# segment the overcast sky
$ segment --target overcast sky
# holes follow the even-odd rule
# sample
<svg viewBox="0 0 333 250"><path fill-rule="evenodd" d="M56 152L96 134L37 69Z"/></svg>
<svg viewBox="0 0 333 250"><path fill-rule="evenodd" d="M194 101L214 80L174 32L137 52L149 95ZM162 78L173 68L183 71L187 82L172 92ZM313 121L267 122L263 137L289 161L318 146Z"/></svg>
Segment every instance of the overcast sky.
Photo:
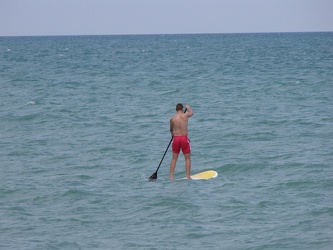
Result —
<svg viewBox="0 0 333 250"><path fill-rule="evenodd" d="M333 31L333 0L0 0L0 36L41 35L81 35L126 34L168 34L191 33L227 33L262 32L296 32Z"/></svg>

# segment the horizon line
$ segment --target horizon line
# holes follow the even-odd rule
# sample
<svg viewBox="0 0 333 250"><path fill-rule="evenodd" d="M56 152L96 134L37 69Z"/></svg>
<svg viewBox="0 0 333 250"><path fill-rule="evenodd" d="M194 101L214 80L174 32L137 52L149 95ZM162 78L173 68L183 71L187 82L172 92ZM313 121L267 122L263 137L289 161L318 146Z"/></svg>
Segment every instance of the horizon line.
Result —
<svg viewBox="0 0 333 250"><path fill-rule="evenodd" d="M75 37L84 36L154 36L179 35L203 35L234 34L273 34L294 33L332 33L333 31L271 31L273 32L268 31L264 31L262 32L212 32L184 33L128 33L120 34L122 33L116 34L52 34L46 35L48 34L42 35L0 35L0 38L5 37L72 37L77 36Z"/></svg>

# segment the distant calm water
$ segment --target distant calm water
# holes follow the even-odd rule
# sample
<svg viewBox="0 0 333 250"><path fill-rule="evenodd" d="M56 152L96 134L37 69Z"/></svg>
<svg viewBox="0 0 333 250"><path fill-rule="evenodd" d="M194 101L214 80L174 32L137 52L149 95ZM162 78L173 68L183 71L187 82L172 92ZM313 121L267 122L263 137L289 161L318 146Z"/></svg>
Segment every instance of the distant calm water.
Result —
<svg viewBox="0 0 333 250"><path fill-rule="evenodd" d="M0 37L0 249L267 249L333 249L333 33L277 33L269 34L160 35L132 36L28 37ZM157 182L148 182L148 178L156 169L170 140L169 119L174 113L177 102L190 104L195 114L191 119L189 126L192 151L192 173L213 169L219 173L219 178L207 181L168 181L170 150L159 169ZM180 156L174 177L185 177L184 159Z"/></svg>

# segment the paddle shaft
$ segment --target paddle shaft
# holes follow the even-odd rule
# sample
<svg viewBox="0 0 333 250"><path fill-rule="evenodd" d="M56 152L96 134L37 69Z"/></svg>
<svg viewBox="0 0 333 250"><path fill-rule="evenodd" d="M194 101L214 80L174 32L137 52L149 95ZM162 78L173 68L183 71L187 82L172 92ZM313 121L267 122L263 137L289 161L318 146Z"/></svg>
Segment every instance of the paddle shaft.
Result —
<svg viewBox="0 0 333 250"><path fill-rule="evenodd" d="M156 173L157 173L160 167L162 162L163 162L163 160L168 150L173 139L173 136L172 136L166 150L165 151L163 156L156 171Z"/></svg>

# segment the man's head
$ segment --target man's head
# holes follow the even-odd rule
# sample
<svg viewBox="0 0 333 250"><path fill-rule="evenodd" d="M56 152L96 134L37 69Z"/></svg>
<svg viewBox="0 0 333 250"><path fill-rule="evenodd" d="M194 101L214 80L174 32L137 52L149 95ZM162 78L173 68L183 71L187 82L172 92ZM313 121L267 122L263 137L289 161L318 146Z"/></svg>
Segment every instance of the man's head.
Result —
<svg viewBox="0 0 333 250"><path fill-rule="evenodd" d="M177 111L182 111L183 109L183 105L180 103L179 102L176 106L176 111L179 112Z"/></svg>

